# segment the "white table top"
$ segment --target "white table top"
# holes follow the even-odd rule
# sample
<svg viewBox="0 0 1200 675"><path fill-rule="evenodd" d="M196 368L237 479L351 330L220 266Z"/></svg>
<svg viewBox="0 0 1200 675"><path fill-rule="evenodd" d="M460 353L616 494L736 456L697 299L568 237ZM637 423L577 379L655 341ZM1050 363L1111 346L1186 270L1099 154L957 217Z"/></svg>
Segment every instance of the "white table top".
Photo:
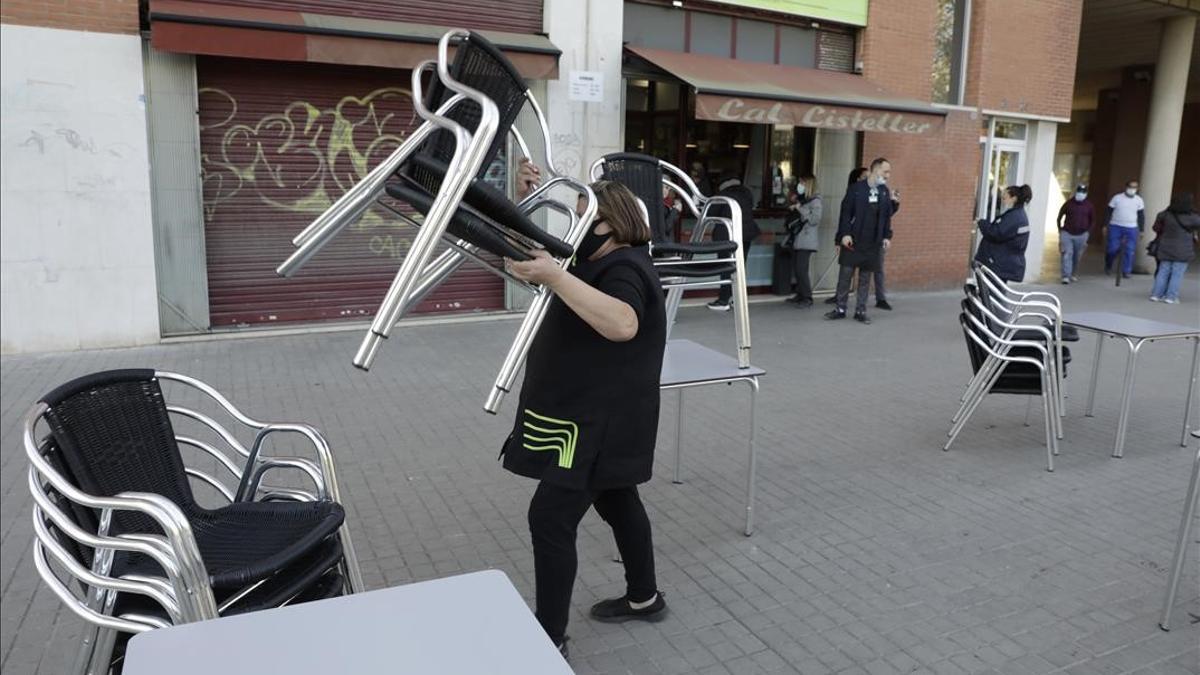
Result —
<svg viewBox="0 0 1200 675"><path fill-rule="evenodd" d="M134 636L128 646L125 675L261 675L268 672L295 675L369 674L410 675L571 675L571 671L507 577L501 571L489 570L314 602L155 630Z"/></svg>
<svg viewBox="0 0 1200 675"><path fill-rule="evenodd" d="M741 378L759 377L766 374L766 370L753 366L744 369L739 367L735 357L716 351L687 339L675 339L667 342L660 379L660 387L664 387Z"/></svg>
<svg viewBox="0 0 1200 675"><path fill-rule="evenodd" d="M1189 326L1152 320L1114 312L1101 311L1071 313L1063 315L1063 323L1089 330L1116 335L1138 338L1155 338L1182 337L1200 335L1200 324Z"/></svg>

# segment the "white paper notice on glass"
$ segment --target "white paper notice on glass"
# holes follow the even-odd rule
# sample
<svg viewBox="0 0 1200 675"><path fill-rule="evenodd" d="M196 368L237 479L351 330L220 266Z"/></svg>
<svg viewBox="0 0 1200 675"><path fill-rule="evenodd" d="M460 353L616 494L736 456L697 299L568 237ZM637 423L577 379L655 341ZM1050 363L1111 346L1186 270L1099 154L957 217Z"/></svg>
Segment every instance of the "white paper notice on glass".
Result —
<svg viewBox="0 0 1200 675"><path fill-rule="evenodd" d="M569 100L573 101L596 102L603 102L603 73L598 71L569 71Z"/></svg>

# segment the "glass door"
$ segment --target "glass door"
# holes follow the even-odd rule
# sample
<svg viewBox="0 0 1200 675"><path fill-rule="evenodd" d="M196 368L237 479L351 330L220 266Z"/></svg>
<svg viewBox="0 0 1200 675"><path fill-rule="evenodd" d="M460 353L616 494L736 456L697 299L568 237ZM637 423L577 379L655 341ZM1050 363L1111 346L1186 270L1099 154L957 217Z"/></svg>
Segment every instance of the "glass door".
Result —
<svg viewBox="0 0 1200 675"><path fill-rule="evenodd" d="M1024 143L1017 144L999 140L994 140L987 187L988 201L987 219L994 220L999 214L1001 192L1010 185L1021 185L1023 181L1023 167Z"/></svg>

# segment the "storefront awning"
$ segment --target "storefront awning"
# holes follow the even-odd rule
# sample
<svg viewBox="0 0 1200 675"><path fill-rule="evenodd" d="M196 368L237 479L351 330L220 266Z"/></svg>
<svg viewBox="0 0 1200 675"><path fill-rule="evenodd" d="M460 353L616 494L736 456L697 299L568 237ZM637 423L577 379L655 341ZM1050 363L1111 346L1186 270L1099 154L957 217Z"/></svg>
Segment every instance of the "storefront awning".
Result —
<svg viewBox="0 0 1200 675"><path fill-rule="evenodd" d="M928 103L895 95L861 76L815 69L750 62L704 55L626 46L628 52L690 85L696 94L696 115L697 119L747 123L780 124L853 131L893 133L908 135L930 135L941 131L946 113Z"/></svg>
<svg viewBox="0 0 1200 675"><path fill-rule="evenodd" d="M324 15L301 12L252 8L178 0L151 0L149 11L151 43L159 51L260 59L411 69L423 60L436 58L437 42L449 27L372 19ZM529 79L555 79L558 75L558 58L561 53L545 36L493 31L478 31L500 48L523 76Z"/></svg>

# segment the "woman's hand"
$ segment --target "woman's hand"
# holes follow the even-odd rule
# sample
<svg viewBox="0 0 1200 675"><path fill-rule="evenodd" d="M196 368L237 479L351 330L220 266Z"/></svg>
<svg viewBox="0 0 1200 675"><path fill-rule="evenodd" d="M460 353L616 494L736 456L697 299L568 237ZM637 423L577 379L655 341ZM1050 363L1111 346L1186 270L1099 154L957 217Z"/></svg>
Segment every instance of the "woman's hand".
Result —
<svg viewBox="0 0 1200 675"><path fill-rule="evenodd" d="M523 281L553 288L566 272L550 254L543 250L532 251L533 258L528 261L517 261L505 258L505 266L512 275Z"/></svg>
<svg viewBox="0 0 1200 675"><path fill-rule="evenodd" d="M518 201L525 199L537 186L540 182L541 176L540 168L533 163L529 158L522 158L519 163L515 189Z"/></svg>

